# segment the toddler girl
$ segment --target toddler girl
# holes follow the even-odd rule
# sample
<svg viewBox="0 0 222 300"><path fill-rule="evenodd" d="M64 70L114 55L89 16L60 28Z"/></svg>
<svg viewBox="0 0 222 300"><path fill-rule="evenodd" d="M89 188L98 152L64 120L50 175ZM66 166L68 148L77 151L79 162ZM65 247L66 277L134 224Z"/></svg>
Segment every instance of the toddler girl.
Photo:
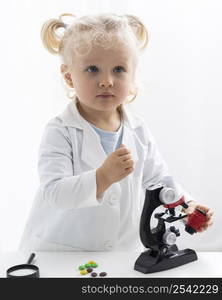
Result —
<svg viewBox="0 0 222 300"><path fill-rule="evenodd" d="M61 114L51 119L46 126L39 149L38 169L40 182L20 245L21 249L37 251L42 250L94 251L142 249L139 233L139 226L146 188L151 190L160 186L165 176L170 176L166 164L159 153L154 139L143 118L127 109L127 104L136 98L137 90L135 74L139 55L146 48L148 41L148 32L141 20L137 17L132 15L118 15L109 13L79 17L69 14L63 14L57 19L51 19L44 23L41 33L43 43L50 53L59 55L62 59L61 72L66 84L73 93L70 102ZM203 231L212 223L212 212L209 208L199 205L194 200L189 203L189 213L197 206L207 211L207 221L199 231ZM61 19L66 16L73 16L73 22L68 25ZM187 201L191 200L190 195L183 191Z"/></svg>

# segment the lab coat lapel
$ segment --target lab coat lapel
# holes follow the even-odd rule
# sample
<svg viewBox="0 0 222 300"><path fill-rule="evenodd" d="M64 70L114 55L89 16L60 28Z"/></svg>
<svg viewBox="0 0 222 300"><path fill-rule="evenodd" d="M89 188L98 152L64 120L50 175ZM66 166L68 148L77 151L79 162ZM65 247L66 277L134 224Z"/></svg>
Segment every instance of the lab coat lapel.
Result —
<svg viewBox="0 0 222 300"><path fill-rule="evenodd" d="M82 130L82 143L81 160L85 162L88 165L93 168L97 168L101 166L107 156L101 144L100 139L98 135L88 122L81 116L76 105L78 100L75 99L67 105L67 107L61 115L61 119L63 120L63 125L69 127L74 127Z"/></svg>
<svg viewBox="0 0 222 300"><path fill-rule="evenodd" d="M133 119L131 114L129 113L125 107L124 105L122 108L123 114L124 126L123 133L122 142L131 153L134 164L137 162L138 158L137 149L135 141L136 138L135 135L134 127L135 129L138 125Z"/></svg>
<svg viewBox="0 0 222 300"><path fill-rule="evenodd" d="M81 160L85 162L88 165L93 168L97 168L101 166L106 158L108 156L107 155L104 150L100 141L100 137L99 136L92 127L80 114L76 105L77 100L75 102L74 109L75 117L76 115L75 120L78 121L79 126L83 129L82 145Z"/></svg>
<svg viewBox="0 0 222 300"><path fill-rule="evenodd" d="M137 163L138 158L136 146L135 141L134 131L126 125L124 127L122 142L130 152L133 160L135 165L136 161Z"/></svg>
<svg viewBox="0 0 222 300"><path fill-rule="evenodd" d="M81 158L84 162L94 168L97 168L101 166L105 160L107 156L101 144L100 139L100 138L93 128L90 125L86 124L86 125L83 129L83 140Z"/></svg>

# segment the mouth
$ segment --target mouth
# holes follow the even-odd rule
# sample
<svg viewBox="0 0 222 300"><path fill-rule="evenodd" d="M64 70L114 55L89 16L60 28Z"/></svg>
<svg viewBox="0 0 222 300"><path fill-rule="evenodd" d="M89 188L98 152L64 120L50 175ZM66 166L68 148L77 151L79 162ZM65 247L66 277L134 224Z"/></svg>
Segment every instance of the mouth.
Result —
<svg viewBox="0 0 222 300"><path fill-rule="evenodd" d="M112 95L99 95L96 97L103 98L110 98L115 96Z"/></svg>
<svg viewBox="0 0 222 300"><path fill-rule="evenodd" d="M104 93L99 95L95 96L97 97L104 98L110 98L115 96L109 93Z"/></svg>

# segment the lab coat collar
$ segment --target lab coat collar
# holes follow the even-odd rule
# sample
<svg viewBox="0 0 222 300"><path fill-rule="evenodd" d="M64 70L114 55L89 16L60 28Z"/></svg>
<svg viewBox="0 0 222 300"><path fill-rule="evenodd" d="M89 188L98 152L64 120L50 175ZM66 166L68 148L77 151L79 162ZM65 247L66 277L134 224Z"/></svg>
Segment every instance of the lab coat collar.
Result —
<svg viewBox="0 0 222 300"><path fill-rule="evenodd" d="M81 157L82 160L93 168L97 168L102 165L107 156L101 144L99 135L95 131L92 127L80 114L76 105L77 101L76 99L68 104L66 109L60 116L63 122L63 125L69 127L75 127L83 130L83 141ZM123 105L122 112L123 110L123 133L122 142L130 151L135 164L138 159L137 151L136 149L134 133L134 129L139 126L140 122L132 116Z"/></svg>
<svg viewBox="0 0 222 300"><path fill-rule="evenodd" d="M67 106L67 107L61 115L61 116L63 123L64 126L77 127L75 128L83 129L85 126L83 124L86 120L81 116L77 108L76 103L77 105L77 101L75 98L74 100L70 102ZM131 113L131 111L130 113L124 105L122 107L123 115L124 125L130 127L128 128L134 129L140 125L141 123L137 121L139 120L134 119Z"/></svg>

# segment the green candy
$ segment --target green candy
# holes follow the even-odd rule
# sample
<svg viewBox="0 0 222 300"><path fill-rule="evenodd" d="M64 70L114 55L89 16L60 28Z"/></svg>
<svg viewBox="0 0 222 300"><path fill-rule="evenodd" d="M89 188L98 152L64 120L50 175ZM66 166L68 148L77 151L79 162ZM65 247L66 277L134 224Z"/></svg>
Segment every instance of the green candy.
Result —
<svg viewBox="0 0 222 300"><path fill-rule="evenodd" d="M85 264L86 269L87 268L90 268L91 266L91 264Z"/></svg>
<svg viewBox="0 0 222 300"><path fill-rule="evenodd" d="M94 268L98 267L98 264L95 263L90 265Z"/></svg>
<svg viewBox="0 0 222 300"><path fill-rule="evenodd" d="M79 265L79 270L84 270L85 268L84 264L83 266L82 264L80 267Z"/></svg>

